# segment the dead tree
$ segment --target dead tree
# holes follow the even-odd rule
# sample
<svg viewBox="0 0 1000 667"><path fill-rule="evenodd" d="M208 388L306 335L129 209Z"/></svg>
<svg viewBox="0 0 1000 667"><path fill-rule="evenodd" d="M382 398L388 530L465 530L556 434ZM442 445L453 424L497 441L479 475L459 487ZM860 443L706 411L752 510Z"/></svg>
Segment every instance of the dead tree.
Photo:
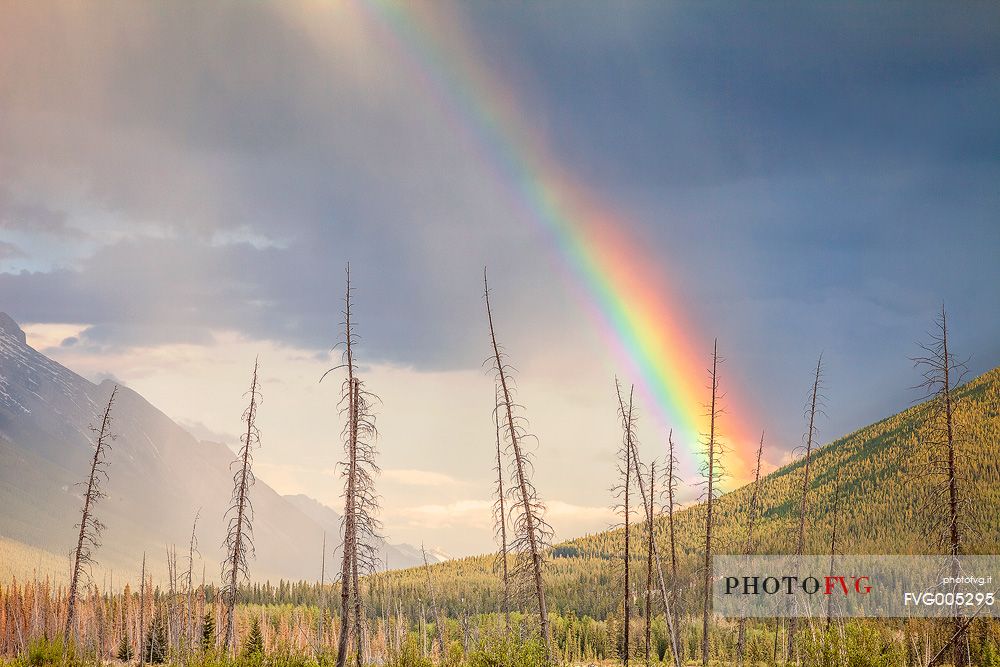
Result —
<svg viewBox="0 0 1000 667"><path fill-rule="evenodd" d="M931 492L921 511L930 518L928 525L930 531L951 555L951 575L956 578L960 575L959 557L963 550L964 536L968 529L965 518L969 512L968 499L961 494L963 479L959 448L962 441L956 429L954 389L962 382L967 371L965 363L958 361L949 347L946 311L942 303L940 314L935 323L935 331L929 334L929 342L919 344L921 355L913 358L914 365L921 370L922 379L916 388L922 391L922 399L929 401L925 414L925 440L923 457L919 459L921 476L930 480ZM954 648L954 663L960 666L969 664L966 650L968 624L957 614L953 619L955 637L951 643Z"/></svg>
<svg viewBox="0 0 1000 667"><path fill-rule="evenodd" d="M353 355L354 336L351 320L351 308L352 298L350 280L350 268L348 263L344 314L345 346L343 365L347 372L346 384L342 389L341 410L347 410L348 422L345 428L345 453L347 457L345 488L344 495L345 507L342 519L342 539L341 596L341 620L338 639L337 667L345 667L349 648L352 572L354 556L356 505L356 448L354 444L354 424L357 418L354 400L355 370Z"/></svg>
<svg viewBox="0 0 1000 667"><path fill-rule="evenodd" d="M326 554L326 532L323 530L322 538L321 561L321 574L319 592L319 600L320 610L318 622L318 653L324 645L324 618L326 610L325 576Z"/></svg>
<svg viewBox="0 0 1000 667"><path fill-rule="evenodd" d="M821 352L818 359L806 409L808 421L803 467L803 479L801 489L796 549L796 577L798 573L798 563L804 552L806 528L807 504L807 498L810 481L810 473L811 455L817 436L816 416L823 411L823 397L821 393L823 388L823 369ZM797 618L793 616L789 621L787 641L787 650L788 658L792 659L794 652L794 645L797 628Z"/></svg>
<svg viewBox="0 0 1000 667"><path fill-rule="evenodd" d="M651 664L651 646L653 583L653 554L655 546L655 509L654 505L656 474L656 461L654 460L650 463L649 490L649 499L646 508L647 519L646 523L647 537L645 603L645 658L647 666Z"/></svg>
<svg viewBox="0 0 1000 667"><path fill-rule="evenodd" d="M713 517L714 502L719 491L719 484L725 472L721 464L722 447L717 437L717 422L721 412L718 369L721 359L718 354L717 338L713 346L712 365L710 376L711 397L708 406L709 432L704 443L705 460L701 467L704 478L706 506L706 523L704 559L702 645L702 665L707 666L709 658L709 633L711 585L712 580L711 565Z"/></svg>
<svg viewBox="0 0 1000 667"><path fill-rule="evenodd" d="M431 574L426 552L423 544L421 544L421 550L426 578L426 583L431 605L431 611L434 618L436 634L439 650L439 659L444 660L446 656L446 646L444 632L444 623L437 602L437 597Z"/></svg>
<svg viewBox="0 0 1000 667"><path fill-rule="evenodd" d="M233 476L234 486L229 507L226 514L228 525L227 535L224 544L227 556L223 562L222 573L223 587L221 592L226 611L226 624L223 647L225 651L232 653L234 649L235 621L235 607L238 600L240 583L249 581L249 562L254 554L253 529L253 505L250 498L250 491L256 480L252 468L254 450L260 446L260 434L256 424L258 410L261 399L258 373L260 361L255 359L250 388L245 395L248 399L248 406L241 417L246 429L241 438L241 446L236 459L232 465L237 468Z"/></svg>
<svg viewBox="0 0 1000 667"><path fill-rule="evenodd" d="M102 483L108 480L108 468L107 453L111 449L110 443L115 437L111 432L112 417L111 412L118 389L115 384L104 411L99 428L91 428L95 435L94 450L83 499L83 504L77 544L73 554L73 563L68 598L67 616L64 632L64 640L68 645L76 618L78 595L78 589L81 578L89 578L91 568L94 562L93 553L100 545L100 537L105 525L94 514L95 505L106 495L102 489Z"/></svg>
<svg viewBox="0 0 1000 667"><path fill-rule="evenodd" d="M661 560L656 541L653 540L653 555L657 572L657 577L671 640L671 645L673 660L675 667L681 667L680 646L678 640L679 635L673 611L674 606L667 588ZM638 452L636 439L632 438L631 456L633 469L644 508L648 509L651 505L652 492L648 494L641 471L641 462Z"/></svg>
<svg viewBox="0 0 1000 667"><path fill-rule="evenodd" d="M378 397L366 390L358 375L353 349L357 339L351 315L353 298L349 264L346 271L346 289L345 293L343 355L341 364L323 374L320 381L336 369L346 369L346 376L341 386L340 410L347 418L342 432L345 460L340 464L344 481L344 512L341 523L343 545L341 575L341 622L338 640L337 667L345 667L352 633L353 634L356 664L360 667L364 660L364 622L363 601L360 590L361 576L375 572L378 566L377 540L382 526L378 519L379 499L375 490L375 478L379 471L376 461L377 450L375 444L377 433L372 406Z"/></svg>
<svg viewBox="0 0 1000 667"><path fill-rule="evenodd" d="M138 645L138 661L141 666L145 661L144 647L145 633L145 614L146 602L145 598L146 592L146 556L144 551L143 553L141 572L141 579L139 599L139 634L137 643Z"/></svg>
<svg viewBox="0 0 1000 667"><path fill-rule="evenodd" d="M192 526L189 542L188 565L185 575L185 580L187 603L187 610L185 626L185 649L188 653L189 658L194 642L194 625L195 621L194 608L193 563L194 555L198 553L198 542L196 534L197 524L200 517L200 507L196 513Z"/></svg>
<svg viewBox="0 0 1000 667"><path fill-rule="evenodd" d="M676 505L676 491L679 478L675 471L678 465L671 428L668 435L667 465L665 483L667 498L668 532L669 532L671 576L671 581L669 605L673 610L677 620L671 630L673 646L680 648L679 633L680 613L678 603L678 566L676 544L674 513Z"/></svg>
<svg viewBox="0 0 1000 667"><path fill-rule="evenodd" d="M832 580L835 570L835 559L837 551L837 538L838 516L840 493L840 470L839 467L834 484L834 496L832 510L831 514L832 518L832 524L830 548L830 557L829 576ZM833 614L833 596L829 596L827 601L826 620L826 629L828 632L832 622Z"/></svg>
<svg viewBox="0 0 1000 667"><path fill-rule="evenodd" d="M496 439L496 498L493 505L494 525L494 533L500 547L494 565L494 571L499 571L502 578L502 607L505 619L505 630L509 635L511 628L511 598L508 557L507 520L503 475L500 411L495 410L494 415ZM496 387L495 396L499 399L500 389Z"/></svg>
<svg viewBox="0 0 1000 667"><path fill-rule="evenodd" d="M619 417L623 431L621 444L618 454L618 469L620 481L613 491L620 504L615 508L621 513L624 532L623 536L624 542L622 557L624 569L622 602L623 624L623 634L621 658L623 665L628 666L630 655L630 630L631 608L630 569L631 554L630 535L630 493L632 485L632 454L635 441L635 431L633 419L633 402L634 386L630 388L627 405L623 399L620 385L616 378L616 388L619 410Z"/></svg>
<svg viewBox="0 0 1000 667"><path fill-rule="evenodd" d="M753 532L759 513L759 499L760 483L761 461L764 438L764 432L762 431L757 453L753 487L748 513L747 535L743 551L744 556L750 556L755 550L755 545ZM742 614L738 623L737 656L737 665L742 667L745 650L746 617Z"/></svg>
<svg viewBox="0 0 1000 667"><path fill-rule="evenodd" d="M542 573L544 564L544 552L549 546L553 533L551 526L544 519L545 508L531 480L532 456L524 447L524 440L529 438L526 428L526 420L517 414L519 406L514 402L513 370L497 342L489 299L489 290L484 269L484 290L492 350L490 360L501 390L497 407L503 422L504 439L512 465L512 476L515 482L508 492L511 503L512 525L515 532L510 547L515 555L514 578L519 584L521 598L526 597L527 590L532 589L539 614L540 630L546 651L546 658L551 660L553 655Z"/></svg>

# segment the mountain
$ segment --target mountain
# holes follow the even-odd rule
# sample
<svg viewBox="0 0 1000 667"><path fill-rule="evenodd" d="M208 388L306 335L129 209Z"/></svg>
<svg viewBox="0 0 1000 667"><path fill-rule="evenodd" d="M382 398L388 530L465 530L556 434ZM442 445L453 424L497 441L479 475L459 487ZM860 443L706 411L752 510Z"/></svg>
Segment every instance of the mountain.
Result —
<svg viewBox="0 0 1000 667"><path fill-rule="evenodd" d="M453 557L438 547L430 546L425 546L428 563L432 564L444 562L452 559ZM422 561L423 556L420 548L405 544L394 544L393 547L402 554L403 557L412 560Z"/></svg>
<svg viewBox="0 0 1000 667"><path fill-rule="evenodd" d="M838 553L875 554L943 553L943 546L930 531L930 517L921 506L941 508L941 501L933 502L934 482L925 474L930 432L927 402L853 432L815 450L811 458L808 496L806 553L828 554L833 523L837 519ZM964 552L974 554L1000 554L1000 367L961 386L954 392L960 493L963 500ZM554 546L546 572L548 607L602 619L619 610L622 534L621 528L570 540ZM760 490L761 517L755 531L756 550L761 553L788 553L794 551L798 519L798 501L802 486L803 460L799 459L763 477ZM441 603L449 614L460 614L464 603L483 609L497 608L498 586L493 554L451 561L432 567L433 575L443 593ZM684 508L675 514L676 540L682 597L695 609L699 592L697 572L704 555L705 506L700 504ZM748 485L721 496L713 509L716 520L713 542L715 554L743 553L751 489ZM425 575L419 568L392 573L388 586L415 601L424 593ZM666 520L661 516L657 524L661 554L668 576L670 567ZM638 573L645 570L640 525L633 555Z"/></svg>
<svg viewBox="0 0 1000 667"><path fill-rule="evenodd" d="M0 313L0 538L6 547L18 543L55 554L58 558L46 562L46 570L55 562L66 562L64 570L39 572L64 578L69 560L62 561L75 545L74 524L78 523L81 501L80 482L86 478L93 450L91 426L97 424L114 385L110 381L94 384L28 346L24 332L10 316ZM235 454L223 444L199 441L130 388L120 387L113 411L113 440L105 497L96 512L106 527L97 557L103 570L136 572L144 551L157 573L166 572L166 546L176 545L179 567L186 559L193 521L200 512L196 537L208 579L218 577L225 531L224 517L232 489L230 466ZM281 496L259 478L252 491L256 556L250 569L254 579L315 579L319 576L323 533L339 537L339 514L312 499ZM380 542L391 567L408 567L422 562L409 552Z"/></svg>

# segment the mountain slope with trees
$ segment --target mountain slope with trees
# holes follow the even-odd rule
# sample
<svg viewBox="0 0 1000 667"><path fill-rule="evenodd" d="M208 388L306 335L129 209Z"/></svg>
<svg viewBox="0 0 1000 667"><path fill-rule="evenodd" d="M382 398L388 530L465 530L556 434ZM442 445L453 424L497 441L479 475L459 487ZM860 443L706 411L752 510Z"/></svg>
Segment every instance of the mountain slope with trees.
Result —
<svg viewBox="0 0 1000 667"><path fill-rule="evenodd" d="M813 450L809 484L810 504L806 521L805 553L828 554L833 521L835 479L840 474L840 497L837 506L838 553L899 554L944 553L944 546L928 531L933 522L919 509L933 488L931 482L919 474L927 431L928 403L922 403ZM974 527L965 545L966 553L1000 553L1000 371L998 367L956 389L956 421L959 431L960 492L970 498L968 524ZM622 535L620 528L555 544L544 574L554 610L605 619L619 605ZM797 493L801 493L802 461L797 460L762 477L758 501L761 515L753 530L760 553L794 553L798 518ZM499 580L492 570L492 554L446 562L433 567L435 579L441 582L449 615L460 615L463 606L485 610L498 608ZM691 609L697 597L699 560L703 553L705 506L695 504L674 513L680 578L686 608ZM740 554L744 545L752 488L750 484L719 497L715 504L715 553ZM424 575L418 568L387 574L387 584L395 591L416 600L422 594ZM666 545L666 518L662 514L657 521L658 540ZM633 550L633 561L641 568L645 558L639 543Z"/></svg>

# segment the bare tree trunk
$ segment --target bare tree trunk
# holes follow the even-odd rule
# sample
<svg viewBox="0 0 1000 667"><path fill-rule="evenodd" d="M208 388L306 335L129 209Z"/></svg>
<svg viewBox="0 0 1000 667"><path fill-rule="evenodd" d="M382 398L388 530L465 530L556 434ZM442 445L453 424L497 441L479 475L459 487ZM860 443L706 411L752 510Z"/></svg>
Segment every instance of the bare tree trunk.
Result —
<svg viewBox="0 0 1000 667"><path fill-rule="evenodd" d="M716 339L713 347L712 368L710 377L712 394L709 408L710 426L706 448L707 460L705 464L706 488L706 528L704 569L702 644L702 664L707 667L709 658L709 632L710 610L712 537L714 496L716 491L715 484L722 472L719 466L719 446L716 440L716 423L719 412L718 352Z"/></svg>
<svg viewBox="0 0 1000 667"><path fill-rule="evenodd" d="M436 591L433 583L425 549L422 543L421 549L426 577L428 592L431 604L431 610L434 617L436 633L439 650L439 658L444 661L446 654L446 646L444 634L444 624L437 603Z"/></svg>
<svg viewBox="0 0 1000 667"><path fill-rule="evenodd" d="M753 489L748 515L748 524L746 542L743 553L747 556L754 552L753 531L759 511L759 495L762 449L765 435L762 431L756 458L756 464ZM746 617L741 615L738 624L737 659L737 667L742 667L745 650Z"/></svg>
<svg viewBox="0 0 1000 667"><path fill-rule="evenodd" d="M146 559L145 552L143 552L141 571L141 579L139 601L139 608L140 612L139 623L138 652L138 661L140 665L145 662L144 653L145 629L145 605L146 583Z"/></svg>
<svg viewBox="0 0 1000 667"><path fill-rule="evenodd" d="M838 467L838 471L835 483L835 487L833 504L832 509L832 525L830 549L830 561L829 574L830 578L834 577L838 520L838 513L840 493L840 471ZM829 596L827 601L826 624L826 629L828 632L832 622L833 612L833 596Z"/></svg>
<svg viewBox="0 0 1000 667"><path fill-rule="evenodd" d="M348 428L350 434L349 439L347 486L345 494L344 532L342 556L341 599L342 619L338 644L337 667L343 667L347 661L352 614L351 599L357 593L354 589L354 563L356 559L356 473L357 469L356 448L353 443L357 413L355 380L350 377L349 403L350 424ZM355 632L355 645L359 644L360 639Z"/></svg>
<svg viewBox="0 0 1000 667"><path fill-rule="evenodd" d="M659 586L667 621L671 636L672 659L676 667L680 667L681 662L680 649L677 637L678 637L674 615L672 610L673 606L668 591L658 548L654 539L653 546L653 555L656 567ZM631 440L631 456L633 472L637 481L644 509L648 508L651 502L652 494L648 494L641 471L641 464L638 452L636 439L634 436ZM622 408L623 404L619 399L619 407Z"/></svg>
<svg viewBox="0 0 1000 667"><path fill-rule="evenodd" d="M77 609L78 586L82 576L87 576L89 568L93 563L93 550L100 546L100 535L104 527L93 513L93 507L104 495L100 483L108 478L106 453L110 448L109 441L115 438L110 432L112 419L111 412L118 389L116 384L112 391L102 417L100 428L96 430L95 446L85 491L77 545L74 551L68 598L68 608L63 641L68 644L70 640Z"/></svg>
<svg viewBox="0 0 1000 667"><path fill-rule="evenodd" d="M502 391L501 404L498 408L503 410L508 441L513 457L518 492L517 497L520 515L515 527L519 529L517 544L519 552L527 557L527 568L519 566L519 570L530 569L538 608L541 633L546 650L546 658L551 660L553 655L542 573L543 561L542 552L551 536L551 529L543 518L544 507L529 478L527 453L521 448L521 437L525 434L515 418L512 391L508 378L509 369L497 343L489 300L489 292L484 269L484 289L495 371Z"/></svg>
<svg viewBox="0 0 1000 667"><path fill-rule="evenodd" d="M345 494L345 508L342 520L343 524L343 537L341 579L341 622L339 630L338 646L336 667L345 667L349 648L353 561L355 554L355 543L354 539L356 514L355 509L356 497L356 448L354 442L357 413L353 356L353 334L351 322L351 295L350 268L349 263L346 270L347 282L345 298L345 364L347 372L346 392L349 421L347 428L348 440L347 444L348 464L347 480Z"/></svg>
<svg viewBox="0 0 1000 667"><path fill-rule="evenodd" d="M321 558L321 574L319 594L319 605L320 609L318 625L317 652L322 652L324 645L324 621L326 609L325 578L325 571L326 559L325 555L326 547L326 532L323 530Z"/></svg>
<svg viewBox="0 0 1000 667"><path fill-rule="evenodd" d="M617 490L619 496L622 500L621 508L624 528L624 542L623 561L624 569L622 603L623 625L623 638L621 658L624 666L628 667L630 655L630 630L631 608L630 571L631 552L630 539L630 498L634 428L632 417L634 387L630 388L628 405L623 402L620 385L616 381L616 388L619 405L619 413L623 430L622 445L619 454L622 460L619 464L621 483Z"/></svg>
<svg viewBox="0 0 1000 667"><path fill-rule="evenodd" d="M341 576L341 623L338 641L337 667L346 666L349 645L353 598L353 619L356 662L360 666L364 656L364 621L363 604L359 584L361 573L369 574L377 570L378 555L374 544L380 529L380 523L376 516L380 503L374 488L374 478L379 470L375 462L376 451L374 441L377 435L373 417L370 411L370 399L378 400L375 396L363 388L363 384L356 374L353 349L355 338L351 319L352 289L348 264L344 317L344 362L336 368L347 367L347 376L342 386L341 407L349 416L343 433L347 460L343 474L345 478L345 510L342 518L343 534L343 546ZM334 370L330 369L322 376L321 380Z"/></svg>
<svg viewBox="0 0 1000 667"><path fill-rule="evenodd" d="M949 546L952 559L952 577L957 578L959 574L958 558L961 548L961 542L959 528L959 503L958 499L953 407L951 391L951 366L948 345L946 312L942 304L941 317L942 369L943 373L942 397L945 409L945 419L947 438L948 460L949 519ZM962 649L967 642L967 625L960 616L956 615L953 620L956 635L954 657L955 664L960 667L968 664L967 655Z"/></svg>
<svg viewBox="0 0 1000 667"><path fill-rule="evenodd" d="M807 508L807 497L810 479L810 472L811 454L817 432L815 421L817 412L820 407L819 396L822 379L822 354L819 355L814 375L814 380L810 394L808 417L808 428L806 436L806 445L804 461L802 489L800 498L799 519L796 548L796 577L798 574L798 563L804 552ZM793 616L789 621L789 626L787 640L787 649L788 657L790 661L794 655L794 645L797 628L797 618Z"/></svg>
<svg viewBox="0 0 1000 667"><path fill-rule="evenodd" d="M659 552L655 539L653 545L653 554L656 566L659 587L664 607L667 622L671 637L672 659L676 667L681 667L681 657L678 630L673 611L673 604L667 588ZM641 472L640 459L635 438L633 438L631 452L633 471L636 477L644 508L648 506L652 494L647 495L647 491Z"/></svg>
<svg viewBox="0 0 1000 667"><path fill-rule="evenodd" d="M226 541L227 557L223 565L223 597L226 607L226 622L224 650L232 654L234 650L235 620L235 608L239 594L240 580L249 581L249 560L253 554L253 507L248 493L256 480L252 471L253 451L260 444L260 436L256 425L257 411L260 400L258 379L259 361L255 360L251 384L248 392L249 404L242 417L247 429L241 438L242 444L237 461L240 466L234 477L234 489L228 513L229 525Z"/></svg>
<svg viewBox="0 0 1000 667"><path fill-rule="evenodd" d="M365 635L364 630L364 617L362 611L362 603L359 573L359 556L357 552L358 548L356 531L354 536L355 544L354 543L355 557L351 560L352 577L355 650L355 659L356 667L362 667L364 660ZM358 380L355 380L355 406L359 400Z"/></svg>
<svg viewBox="0 0 1000 667"><path fill-rule="evenodd" d="M775 619L774 632L774 640L772 656L772 662L777 665L778 659L779 638L780 628L780 619L776 617Z"/></svg>
<svg viewBox="0 0 1000 667"><path fill-rule="evenodd" d="M680 644L679 632L680 618L680 613L678 605L678 571L674 515L677 478L675 470L677 462L671 428L668 435L667 483L668 501L668 520L671 566L670 606L674 611L676 619L671 628L672 640L675 650L679 650Z"/></svg>
<svg viewBox="0 0 1000 667"><path fill-rule="evenodd" d="M496 467L497 483L496 500L494 504L494 519L495 527L494 532L500 543L500 549L495 569L499 566L502 576L502 607L505 618L505 630L508 635L511 629L511 604L510 585L508 564L507 515L506 515L501 445L501 434L500 411L495 409L494 413L496 432ZM499 386L495 392L499 398Z"/></svg>
<svg viewBox="0 0 1000 667"><path fill-rule="evenodd" d="M945 513L945 537L946 547L952 559L950 576L958 578L960 572L959 557L962 552L962 509L965 502L959 492L960 475L957 446L959 441L955 428L953 388L961 383L966 369L964 364L956 361L949 348L946 310L942 304L940 315L936 323L938 333L932 334L930 343L919 345L926 356L913 358L915 365L924 368L923 380L918 387L926 390L926 396L933 400L929 421L938 433L933 436L931 445L933 452L929 473L934 477L943 477L947 490L948 503ZM968 625L957 613L952 620L955 636L952 641L954 663L960 667L969 664L968 652L964 650L968 638L967 631Z"/></svg>
<svg viewBox="0 0 1000 667"><path fill-rule="evenodd" d="M188 566L186 574L186 593L187 603L185 627L185 649L187 661L190 662L191 655L194 642L195 629L193 574L193 558L195 553L198 552L198 543L196 535L197 523L200 517L200 507L196 513L193 523L189 543Z"/></svg>
<svg viewBox="0 0 1000 667"><path fill-rule="evenodd" d="M656 463L654 459L650 464L650 478L649 497L646 510L647 514L647 538L645 604L645 659L648 667L651 663L651 636L652 622L653 554L655 542L655 508L653 504L655 495Z"/></svg>

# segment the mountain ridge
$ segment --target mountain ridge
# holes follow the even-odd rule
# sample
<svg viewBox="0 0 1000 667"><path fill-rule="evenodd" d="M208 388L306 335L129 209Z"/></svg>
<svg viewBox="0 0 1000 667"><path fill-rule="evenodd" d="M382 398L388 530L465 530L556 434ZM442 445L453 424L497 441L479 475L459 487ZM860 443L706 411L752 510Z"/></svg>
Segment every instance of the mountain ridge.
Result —
<svg viewBox="0 0 1000 667"><path fill-rule="evenodd" d="M0 538L49 552L58 557L72 548L73 524L78 522L80 495L77 486L86 476L92 451L91 425L96 423L114 384L110 379L95 384L29 346L23 330L9 315L0 314ZM117 436L112 445L106 497L98 507L99 518L107 525L97 559L105 571L137 571L143 552L153 555L154 569L169 544L186 555L193 522L198 513L198 542L210 580L222 559L225 511L229 504L232 483L229 467L235 455L223 444L200 441L133 390L121 384L113 412L112 432ZM258 480L251 494L255 508L256 559L251 565L251 579L318 579L324 530L339 535L339 514L323 506L336 521L323 524L274 491L264 480ZM416 566L417 561L384 541L379 546L394 566Z"/></svg>
<svg viewBox="0 0 1000 667"><path fill-rule="evenodd" d="M923 402L855 430L814 449L811 456L805 553L829 554L833 517L837 517L838 553L902 554L943 553L944 547L927 534L928 516L919 510L932 488L916 472L926 442L928 402ZM953 394L960 446L959 471L964 482L960 489L970 500L964 549L969 554L1000 554L1000 366L956 388ZM621 611L622 527L566 540L552 546L545 575L549 608L602 619ZM762 477L754 550L758 553L794 553L803 458L799 458ZM493 553L435 564L431 569L443 592L440 602L449 614L459 614L466 603L482 609L497 608L499 588ZM704 502L675 511L675 526L682 607L697 608L705 526ZM743 553L752 483L721 495L714 505L713 549L718 555ZM391 573L389 586L417 601L425 585L426 574L418 568ZM666 575L670 572L666 517L661 514L656 523L661 557ZM633 566L644 572L643 538L633 540ZM839 477L841 489L836 514L833 489ZM641 519L632 528L644 533Z"/></svg>

